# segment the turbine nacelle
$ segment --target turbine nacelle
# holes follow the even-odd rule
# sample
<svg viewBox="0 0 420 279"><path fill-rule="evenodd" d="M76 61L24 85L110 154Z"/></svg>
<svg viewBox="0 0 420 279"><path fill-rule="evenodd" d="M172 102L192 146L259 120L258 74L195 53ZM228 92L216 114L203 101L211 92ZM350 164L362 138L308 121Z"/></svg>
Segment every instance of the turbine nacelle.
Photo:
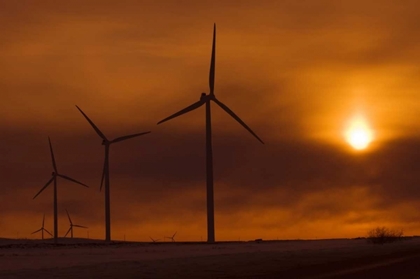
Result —
<svg viewBox="0 0 420 279"><path fill-rule="evenodd" d="M202 93L201 94L200 101L206 101L207 100L207 96L209 96L204 92Z"/></svg>
<svg viewBox="0 0 420 279"><path fill-rule="evenodd" d="M215 95L213 94L208 94L204 92L202 94L201 92L200 100L201 102L205 102L208 101L213 100L215 99Z"/></svg>

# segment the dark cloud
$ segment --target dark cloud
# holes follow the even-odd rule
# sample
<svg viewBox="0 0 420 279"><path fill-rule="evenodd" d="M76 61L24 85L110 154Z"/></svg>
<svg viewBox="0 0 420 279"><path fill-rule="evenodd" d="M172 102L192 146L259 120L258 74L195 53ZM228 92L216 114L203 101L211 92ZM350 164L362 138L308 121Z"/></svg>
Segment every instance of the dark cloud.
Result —
<svg viewBox="0 0 420 279"><path fill-rule="evenodd" d="M417 174L419 140L414 138L390 142L381 149L363 154L355 154L328 144L306 140L280 140L263 146L247 134L218 132L214 137L215 197L217 211L221 216L240 215L242 211L263 212L269 208L287 211L295 217L283 221L291 225L310 220L327 220L341 216L345 221L348 211L373 209L387 211L405 203L418 204L417 186L420 179ZM205 218L205 164L204 133L198 129L184 136L182 131L171 130L175 125L167 129L111 147L111 176L113 211L116 226L123 227L130 223L145 224L166 220L182 220L184 215L192 214L200 218ZM78 135L58 137L54 142L57 164L62 172L90 185L90 190L59 179L59 198L60 216L65 217L64 209L69 209L81 222L100 226L103 215L103 194L98 192L103 155L102 147L92 132L91 136ZM28 211L38 215L52 210L52 189L47 189L37 200L32 200L33 196L49 178L51 169L47 140L40 137L28 147L22 141L9 146L9 156L18 158L5 179L20 187L4 187L2 209L10 214L23 214ZM357 217L353 217L347 222L352 223L374 217L364 217L362 213ZM360 199L369 201L368 206L359 204ZM23 163L35 157L37 161L31 164ZM16 200L22 201L22 206L16 207ZM9 166L10 162L3 164L3 168Z"/></svg>

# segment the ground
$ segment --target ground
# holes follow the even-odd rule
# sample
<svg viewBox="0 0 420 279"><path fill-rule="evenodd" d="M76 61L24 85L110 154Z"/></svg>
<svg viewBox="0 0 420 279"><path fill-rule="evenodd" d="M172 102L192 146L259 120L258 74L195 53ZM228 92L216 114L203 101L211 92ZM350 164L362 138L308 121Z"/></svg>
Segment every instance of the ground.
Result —
<svg viewBox="0 0 420 279"><path fill-rule="evenodd" d="M407 238L403 241L381 245L373 245L362 239L310 240L246 242L226 242L213 244L197 243L136 243L122 242L105 245L101 241L60 239L60 245L53 245L50 241L0 240L0 278L135 278L302 278L420 278L420 269L417 264L420 258L420 238Z"/></svg>

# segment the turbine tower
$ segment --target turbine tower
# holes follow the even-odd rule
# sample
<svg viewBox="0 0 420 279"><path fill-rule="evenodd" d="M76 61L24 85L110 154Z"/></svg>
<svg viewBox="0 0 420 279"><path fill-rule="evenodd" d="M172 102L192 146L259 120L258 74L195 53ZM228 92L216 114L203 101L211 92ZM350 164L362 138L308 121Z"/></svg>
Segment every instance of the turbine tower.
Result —
<svg viewBox="0 0 420 279"><path fill-rule="evenodd" d="M87 229L89 227L79 225L73 224L69 214L66 208L66 212L69 220L70 226L69 231L68 229L67 233L63 236L66 237L70 231L71 235L71 238L73 238L73 227L76 227L83 228Z"/></svg>
<svg viewBox="0 0 420 279"><path fill-rule="evenodd" d="M54 243L57 243L58 235L58 224L57 203L57 177L60 177L83 186L88 187L88 186L74 179L64 175L58 173L55 160L50 138L48 136L50 150L52 161L53 168L52 177L39 192L35 195L33 199L34 199L42 192L54 181Z"/></svg>
<svg viewBox="0 0 420 279"><path fill-rule="evenodd" d="M125 140L143 135L150 133L150 131L146 132L128 135L116 138L117 139L111 140L107 139L103 133L99 129L80 108L76 105L77 109L79 110L99 136L102 138L102 144L105 148L105 157L103 171L101 180L100 191L105 180L105 222L106 226L105 233L105 240L109 243L111 240L111 229L110 206L110 190L109 167L109 150L111 144Z"/></svg>
<svg viewBox="0 0 420 279"><path fill-rule="evenodd" d="M45 213L43 216L42 227L38 230L31 233L32 234L33 234L37 233L41 231L41 235L43 241L44 239L44 231L47 232L52 238L52 235L48 230L44 228L45 220Z"/></svg>
<svg viewBox="0 0 420 279"><path fill-rule="evenodd" d="M196 109L205 104L206 110L206 163L207 197L207 216L208 242L211 243L215 242L214 213L213 175L213 166L212 147L211 124L211 112L210 105L212 100L214 102L219 106L238 122L258 140L264 144L264 142L229 108L227 106L217 99L214 93L215 75L215 63L216 41L216 24L214 24L212 51L209 76L209 86L210 92L209 94L203 93L201 95L200 100L172 115L158 122L160 124L171 119Z"/></svg>

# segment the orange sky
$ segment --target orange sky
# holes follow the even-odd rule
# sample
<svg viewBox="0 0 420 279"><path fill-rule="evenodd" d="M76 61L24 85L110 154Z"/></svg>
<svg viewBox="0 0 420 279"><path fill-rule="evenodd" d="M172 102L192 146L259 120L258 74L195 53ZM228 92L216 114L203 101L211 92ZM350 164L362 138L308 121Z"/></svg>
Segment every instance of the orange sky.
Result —
<svg viewBox="0 0 420 279"><path fill-rule="evenodd" d="M64 209L69 210L75 223L88 226L90 237L104 238L103 194L98 191L103 157L102 142L73 105L78 104L108 137L112 138L127 134L151 130L152 134L111 146L111 172L112 230L114 239L147 240L149 235L158 238L178 231L178 240L199 240L206 237L205 170L205 135L204 108L158 126L156 122L199 99L200 92L207 92L213 21L217 23L216 95L235 112L267 143L263 146L218 107L212 106L215 194L216 239L357 237L378 224L404 229L406 234L420 234L420 173L420 124L418 120L419 101L420 48L418 22L420 6L416 1L168 1L59 1L0 1L0 142L0 188L0 237L27 237L41 225L42 213L46 214L46 227L52 231L52 187L33 200L33 196L48 180L52 171L47 136L51 136L59 171L90 185L90 190L59 180L59 217L60 235L69 228ZM349 119L360 112L365 116L375 133L375 140L366 152L356 152L344 141L343 132ZM75 236L86 236L86 232L77 230Z"/></svg>

